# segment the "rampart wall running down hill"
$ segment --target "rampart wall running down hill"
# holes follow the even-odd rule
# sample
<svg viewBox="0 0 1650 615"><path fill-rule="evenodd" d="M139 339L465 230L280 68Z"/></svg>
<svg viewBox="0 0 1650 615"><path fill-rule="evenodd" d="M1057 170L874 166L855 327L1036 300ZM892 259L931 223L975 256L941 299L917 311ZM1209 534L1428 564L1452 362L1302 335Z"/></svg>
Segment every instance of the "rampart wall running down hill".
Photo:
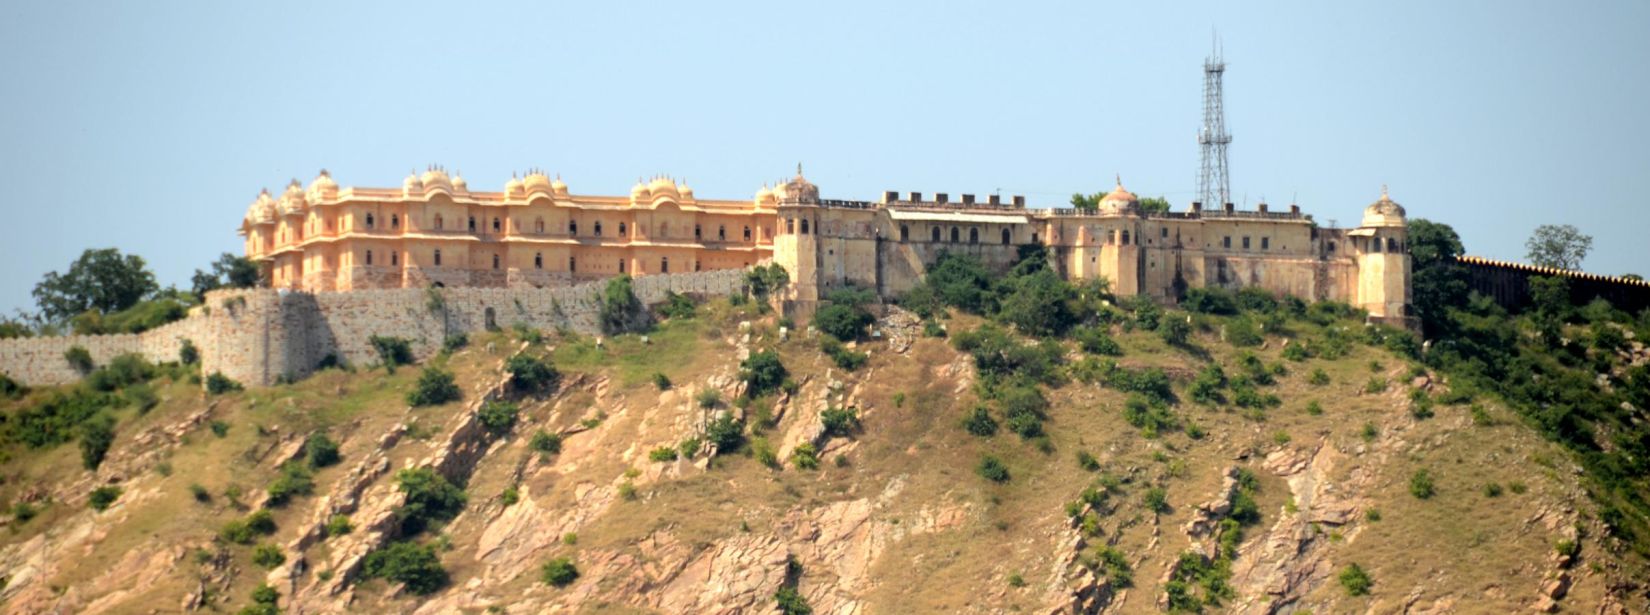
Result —
<svg viewBox="0 0 1650 615"><path fill-rule="evenodd" d="M1650 307L1650 282L1634 279L1543 267L1522 263L1507 262L1472 256L1461 256L1456 259L1466 268L1471 289L1493 298L1498 304L1509 310L1519 311L1531 303L1529 280L1534 277L1560 277L1567 280L1574 305L1583 305L1596 299L1605 299L1618 308L1633 313Z"/></svg>
<svg viewBox="0 0 1650 615"><path fill-rule="evenodd" d="M282 378L299 378L311 373L328 355L357 366L379 361L369 339L376 335L410 339L415 356L424 358L438 352L447 335L522 324L539 329L567 329L586 334L599 334L600 296L607 279L572 286L542 289L488 288L393 289L314 294L263 289L215 291L185 319L139 334L48 337L0 340L0 372L27 385L69 384L82 377L63 356L73 346L85 347L99 366L120 354L135 353L156 362L177 360L184 340L191 340L199 349L204 373L220 372L246 385L270 385ZM699 297L725 295L744 289L745 269L727 269L715 271L641 276L632 280L634 293L645 304L661 302L669 291Z"/></svg>

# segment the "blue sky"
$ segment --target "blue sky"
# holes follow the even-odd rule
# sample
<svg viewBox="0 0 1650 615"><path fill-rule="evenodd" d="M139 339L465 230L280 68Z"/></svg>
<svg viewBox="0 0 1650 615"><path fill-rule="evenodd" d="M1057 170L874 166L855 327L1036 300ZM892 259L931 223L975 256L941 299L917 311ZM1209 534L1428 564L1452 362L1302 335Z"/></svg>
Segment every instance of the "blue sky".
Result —
<svg viewBox="0 0 1650 615"><path fill-rule="evenodd" d="M1109 188L1115 173L1134 191L1185 206L1195 190L1202 60L1218 27L1229 65L1226 90L1233 197L1247 202L1298 203L1321 221L1352 225L1385 183L1411 214L1453 224L1473 254L1519 260L1527 234L1540 223L1572 223L1596 238L1588 271L1650 274L1650 222L1641 188L1650 169L1650 123L1637 113L1650 98L1650 2L1070 3L1001 2L665 3L300 3L51 1L5 3L0 10L0 163L9 176L0 232L0 311L33 307L29 291L46 271L62 269L85 248L114 246L147 258L163 283L187 286L190 272L242 244L233 231L259 189L312 178L325 166L342 185L391 186L432 162L463 172L473 188L497 190L513 171L537 166L562 175L575 193L623 194L638 176L666 173L686 179L702 197L748 198L762 183L790 175L799 160L827 197L871 199L888 189L1028 195L1032 206L1061 205L1073 191Z"/></svg>

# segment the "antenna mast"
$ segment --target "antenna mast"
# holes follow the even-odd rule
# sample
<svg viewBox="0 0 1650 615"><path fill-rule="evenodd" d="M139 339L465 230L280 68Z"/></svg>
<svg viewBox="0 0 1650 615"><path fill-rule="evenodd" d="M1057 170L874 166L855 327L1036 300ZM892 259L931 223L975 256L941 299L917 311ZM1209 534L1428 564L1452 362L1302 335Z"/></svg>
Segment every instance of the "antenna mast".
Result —
<svg viewBox="0 0 1650 615"><path fill-rule="evenodd" d="M1227 146L1232 140L1225 127L1223 104L1223 75L1225 68L1222 51L1217 37L1211 54L1204 62L1203 125L1197 137L1201 150L1201 164L1198 181L1199 200L1207 207L1218 208L1230 201Z"/></svg>

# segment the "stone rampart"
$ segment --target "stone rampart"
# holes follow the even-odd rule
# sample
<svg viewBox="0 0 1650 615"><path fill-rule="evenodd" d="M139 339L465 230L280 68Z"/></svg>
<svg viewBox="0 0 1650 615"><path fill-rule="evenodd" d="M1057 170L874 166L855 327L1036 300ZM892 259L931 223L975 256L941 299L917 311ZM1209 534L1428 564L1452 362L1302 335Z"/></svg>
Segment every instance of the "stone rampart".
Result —
<svg viewBox="0 0 1650 615"><path fill-rule="evenodd" d="M200 349L203 373L220 372L247 385L269 385L283 378L300 378L310 373L329 355L353 365L370 365L379 360L369 341L373 335L410 339L415 356L425 358L438 352L447 335L523 325L542 330L566 329L585 334L599 334L600 295L608 280L598 280L559 288L474 288L394 289L307 293L263 289L214 291L188 318L141 334L51 337L0 340L0 372L30 386L76 382L80 376L64 359L65 351L76 345L86 348L100 366L119 354L136 353L156 362L177 360L183 339L189 339ZM649 275L632 279L633 290L642 303L653 304L663 301L669 291L704 298L742 291L746 273L743 268L701 272Z"/></svg>

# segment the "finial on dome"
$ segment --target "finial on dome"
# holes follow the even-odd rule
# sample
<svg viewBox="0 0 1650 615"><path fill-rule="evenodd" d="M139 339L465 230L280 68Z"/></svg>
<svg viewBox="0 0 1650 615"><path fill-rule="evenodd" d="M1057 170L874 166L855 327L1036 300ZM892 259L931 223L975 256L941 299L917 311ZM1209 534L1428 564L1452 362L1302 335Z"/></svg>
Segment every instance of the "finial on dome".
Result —
<svg viewBox="0 0 1650 615"><path fill-rule="evenodd" d="M1390 200L1388 194L1388 189L1387 184L1383 183L1381 189L1381 198L1384 200Z"/></svg>
<svg viewBox="0 0 1650 615"><path fill-rule="evenodd" d="M797 164L797 175L799 178L804 176L803 175L802 163L799 161Z"/></svg>
<svg viewBox="0 0 1650 615"><path fill-rule="evenodd" d="M330 174L328 170L323 167L319 172L320 177L330 177Z"/></svg>
<svg viewBox="0 0 1650 615"><path fill-rule="evenodd" d="M1115 175L1116 183L1116 184L1118 188L1122 188L1124 186L1123 185L1120 178L1120 173L1119 173Z"/></svg>

